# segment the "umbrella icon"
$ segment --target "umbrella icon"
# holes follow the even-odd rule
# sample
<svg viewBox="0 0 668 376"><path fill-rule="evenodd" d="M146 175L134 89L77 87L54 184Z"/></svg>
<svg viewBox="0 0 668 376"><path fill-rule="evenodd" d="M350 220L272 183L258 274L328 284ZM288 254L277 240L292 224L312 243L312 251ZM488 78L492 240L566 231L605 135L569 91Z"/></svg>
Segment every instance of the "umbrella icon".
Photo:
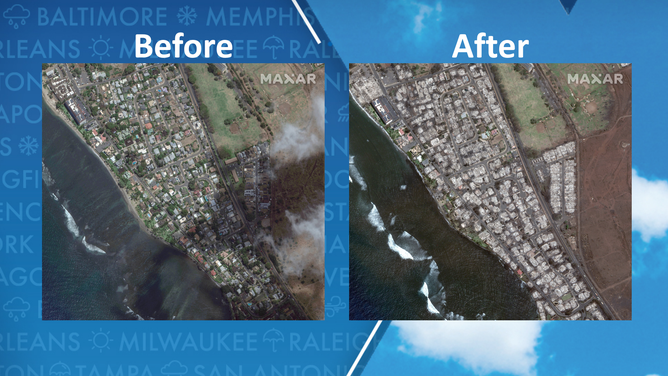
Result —
<svg viewBox="0 0 668 376"><path fill-rule="evenodd" d="M59 362L55 364L49 369L49 375L52 376L62 376L71 375L71 372L69 367L65 364L61 362Z"/></svg>
<svg viewBox="0 0 668 376"><path fill-rule="evenodd" d="M284 338L283 334L279 331L275 329L269 329L263 336L263 342L267 342L268 341L272 342L272 346L273 352L276 352L275 345L276 342L281 341L279 342L284 342Z"/></svg>
<svg viewBox="0 0 668 376"><path fill-rule="evenodd" d="M271 36L266 39L263 43L263 49L267 49L268 48L272 49L272 56L275 61L276 58L275 53L276 49L281 48L279 49L284 49L284 45L283 41L279 38L275 36Z"/></svg>
<svg viewBox="0 0 668 376"><path fill-rule="evenodd" d="M348 121L349 119L349 104L347 103L338 110L339 119L337 120L340 122Z"/></svg>

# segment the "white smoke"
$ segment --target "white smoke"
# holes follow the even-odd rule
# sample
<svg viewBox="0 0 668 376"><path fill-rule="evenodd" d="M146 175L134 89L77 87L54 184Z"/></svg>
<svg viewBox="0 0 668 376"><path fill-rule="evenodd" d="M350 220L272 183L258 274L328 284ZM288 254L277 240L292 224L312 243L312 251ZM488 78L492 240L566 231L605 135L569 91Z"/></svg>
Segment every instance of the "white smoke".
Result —
<svg viewBox="0 0 668 376"><path fill-rule="evenodd" d="M324 274L325 216L324 203L315 208L304 212L301 214L296 214L286 211L286 216L290 223L293 235L290 237L293 239L297 238L307 242L308 246L301 245L292 246L288 241L278 245L271 236L266 235L262 240L270 244L275 251L279 258L283 273L289 276L294 276L301 277L305 272L314 272L320 274Z"/></svg>
<svg viewBox="0 0 668 376"><path fill-rule="evenodd" d="M297 162L317 154L324 153L325 119L325 102L323 96L318 95L313 97L311 102L312 106L310 116L305 125L285 124L282 127L281 132L272 142L270 151L272 157L277 158L279 162Z"/></svg>
<svg viewBox="0 0 668 376"><path fill-rule="evenodd" d="M325 216L324 205L321 205L307 213L306 218L302 219L299 215L286 211L286 215L292 226L293 231L298 235L308 234L314 241L322 243L324 246L325 232Z"/></svg>

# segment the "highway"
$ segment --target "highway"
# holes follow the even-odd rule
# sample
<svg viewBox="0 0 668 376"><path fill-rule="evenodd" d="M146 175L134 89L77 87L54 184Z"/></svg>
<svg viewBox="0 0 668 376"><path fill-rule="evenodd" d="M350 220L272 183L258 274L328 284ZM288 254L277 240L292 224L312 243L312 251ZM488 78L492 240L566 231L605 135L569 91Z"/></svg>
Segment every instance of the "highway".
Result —
<svg viewBox="0 0 668 376"><path fill-rule="evenodd" d="M535 179L527 161L523 145L519 136L511 127L512 135L518 147L517 147L524 170L527 172L527 179L536 193L538 201L547 217L555 235L560 245L566 252L573 266L576 267L592 294L592 297L598 300L602 308L608 316L617 319L619 319L610 308L608 303L601 296L586 270L563 237L558 225L554 222L550 213L549 207L545 202L544 198L536 187ZM551 105L558 106L555 110L561 115L565 112L557 96L551 89L549 82L545 85L546 77L541 73L534 73L534 77L541 82L540 87L544 90L551 90L547 94L548 101ZM495 92L498 98L503 101L500 91L494 79L492 80ZM570 117L564 116L565 120L572 127L577 138L577 133ZM485 68L490 78L493 78L491 71L486 63ZM578 242L580 237L579 224L579 208L577 208L578 214ZM589 298L586 302L580 303L580 307L585 306L593 299ZM579 158L579 142L576 140L576 151ZM504 116L508 124L511 124L505 112L504 110ZM575 169L578 171L578 188L580 183L579 169ZM577 167L581 161L576 160ZM536 69L537 64L534 64L534 69ZM577 196L580 197L578 190Z"/></svg>

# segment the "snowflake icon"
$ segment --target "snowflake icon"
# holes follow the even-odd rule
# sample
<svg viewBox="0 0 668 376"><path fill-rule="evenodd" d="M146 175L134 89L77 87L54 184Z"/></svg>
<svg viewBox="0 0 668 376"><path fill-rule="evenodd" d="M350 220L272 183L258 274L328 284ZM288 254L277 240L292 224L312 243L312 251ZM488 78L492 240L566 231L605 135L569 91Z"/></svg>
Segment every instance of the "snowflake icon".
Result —
<svg viewBox="0 0 668 376"><path fill-rule="evenodd" d="M19 144L19 148L21 153L27 155L25 156L30 156L36 152L38 148L38 144L36 139L29 136L25 136L27 137L22 138Z"/></svg>
<svg viewBox="0 0 668 376"><path fill-rule="evenodd" d="M185 6L180 8L178 13L177 15L179 22L187 26L194 23L197 16L197 15L194 8L190 8L189 6Z"/></svg>

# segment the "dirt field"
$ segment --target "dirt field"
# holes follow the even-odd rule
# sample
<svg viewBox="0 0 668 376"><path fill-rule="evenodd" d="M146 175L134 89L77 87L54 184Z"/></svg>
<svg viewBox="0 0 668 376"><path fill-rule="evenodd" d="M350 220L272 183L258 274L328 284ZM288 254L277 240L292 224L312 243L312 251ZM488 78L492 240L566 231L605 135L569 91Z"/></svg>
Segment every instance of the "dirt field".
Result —
<svg viewBox="0 0 668 376"><path fill-rule="evenodd" d="M288 123L295 124L304 120L311 108L311 92L315 87L317 92L322 91L317 88L324 86L324 67L315 68L310 64L240 64L241 69L245 72L245 76L253 79L253 87L259 91L252 98L263 111L263 115L271 127L274 134L278 134L283 124ZM300 76L306 79L308 74L316 74L315 85L262 83L262 74L274 76L278 75L283 79L287 76L296 81ZM268 102L272 104L268 109L264 104Z"/></svg>
<svg viewBox="0 0 668 376"><path fill-rule="evenodd" d="M294 294L297 299L305 308L309 316L315 319L320 320L324 319L325 297L324 279L322 273L324 265L317 265L313 264L304 269L301 275L289 275L287 281ZM294 237L295 242L288 246L287 254L301 254L312 253L316 250L320 250L323 245L317 244L309 235L298 235Z"/></svg>
<svg viewBox="0 0 668 376"><path fill-rule="evenodd" d="M632 315L632 280L631 272L632 268L631 207L632 152L631 143L632 134L631 103L631 65L620 72L624 74L624 85L613 85L609 88L615 101L610 113L610 125L608 129L593 136L582 138L580 144L579 172L581 177L579 198L580 212L580 245L586 268L602 295L620 319L630 320Z"/></svg>
<svg viewBox="0 0 668 376"><path fill-rule="evenodd" d="M301 162L285 165L275 170L275 177L272 181L272 196L271 219L272 236L278 248L281 270L295 296L306 309L309 315L315 319L324 319L324 238L317 236L324 227L324 214L315 211L324 209L324 153L302 160Z"/></svg>

